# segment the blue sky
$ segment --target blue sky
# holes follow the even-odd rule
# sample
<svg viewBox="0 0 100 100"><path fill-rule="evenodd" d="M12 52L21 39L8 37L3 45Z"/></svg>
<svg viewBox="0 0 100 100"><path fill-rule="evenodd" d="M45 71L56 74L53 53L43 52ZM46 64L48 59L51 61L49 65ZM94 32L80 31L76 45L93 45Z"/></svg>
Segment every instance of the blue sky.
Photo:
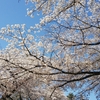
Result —
<svg viewBox="0 0 100 100"><path fill-rule="evenodd" d="M39 16L35 16L37 15L35 14L34 18L29 18L31 17L27 16L27 12L26 9L30 6L26 4L25 1L26 0L20 0L18 4L18 0L9 0L11 1L7 0L0 0L0 30L2 27L6 27L7 24L11 25L14 24L25 24L28 26L26 27L32 26L37 23L39 22ZM6 42L0 39L0 49L4 48L7 44Z"/></svg>
<svg viewBox="0 0 100 100"><path fill-rule="evenodd" d="M29 5L25 4L25 0L20 0L19 4L18 1L19 0L0 0L0 28L5 27L6 27L7 24L11 25L14 24L26 24L28 27L33 25L39 22L39 16L36 16L35 14L34 18L31 18L25 15L28 14L26 12L26 8L27 10L28 6ZM6 47L7 43L4 41L0 39L0 49L2 49ZM94 97L94 93L93 94L92 92L89 100L96 100L95 95Z"/></svg>

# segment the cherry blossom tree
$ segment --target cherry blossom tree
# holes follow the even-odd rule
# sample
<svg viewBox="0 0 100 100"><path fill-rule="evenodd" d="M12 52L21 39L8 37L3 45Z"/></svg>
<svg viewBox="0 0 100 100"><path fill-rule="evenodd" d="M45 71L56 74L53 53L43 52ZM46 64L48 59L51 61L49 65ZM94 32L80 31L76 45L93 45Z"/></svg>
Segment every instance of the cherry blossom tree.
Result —
<svg viewBox="0 0 100 100"><path fill-rule="evenodd" d="M3 50L0 51L0 67L1 71L0 76L0 90L2 94L2 98L7 98L12 99L17 96L22 99L27 98L36 100L40 100L43 98L49 100L66 100L66 96L64 95L64 91L71 89L76 90L76 97L78 97L82 94L85 96L90 94L91 91L95 91L97 98L100 98L100 59L100 0L26 0L27 4L30 1L34 8L27 8L27 15L33 18L34 16L34 12L41 13L42 11L43 16L40 20L40 22L34 26L31 26L27 29L25 24L20 25L18 24L12 25L8 25L5 27L1 28L0 33L0 38L8 42L8 46ZM37 36L36 40L37 31L41 33L42 29L46 33L43 37Z"/></svg>
<svg viewBox="0 0 100 100"><path fill-rule="evenodd" d="M30 17L33 16L35 11L42 12L43 16L40 21L39 26L40 27L44 28L45 31L47 31L46 38L42 39L46 43L42 43L47 46L45 48L49 47L47 51L52 54L50 56L50 61L51 66L47 66L49 67L56 70L56 75L59 76L52 81L56 82L56 87L60 87L65 88L70 87L75 89L77 88L80 92L81 93L85 94L89 94L92 90L95 91L97 97L100 98L100 93L99 89L100 85L99 86L100 76L100 1L98 0L48 0L30 0L27 2L32 2L35 6L34 8L30 9L28 9L27 13ZM57 73L62 73L60 74Z"/></svg>
<svg viewBox="0 0 100 100"><path fill-rule="evenodd" d="M53 89L54 89L52 85L50 80L54 77L50 75L49 76L49 72L52 72L52 69L48 68L46 68L46 63L48 62L44 62L43 59L47 60L50 59L42 54L43 53L40 47L42 46L42 42L40 40L39 42L35 41L34 36L30 33L29 28L26 32L25 29L25 24L19 25L20 24L16 24L14 25L7 25L7 27L1 29L1 38L8 42L9 43L7 47L3 50L1 50L0 55L0 70L1 68L0 79L1 88L0 90L2 94L2 99L6 100L7 98L13 100L15 100L15 98L20 98L24 99L24 98L33 100L41 100L42 98L51 99L57 100L66 99L66 97L61 89L56 89L54 93L53 94L52 93ZM51 98L51 93L52 94L52 97ZM41 69L41 73L40 71ZM52 74L53 76L53 73Z"/></svg>

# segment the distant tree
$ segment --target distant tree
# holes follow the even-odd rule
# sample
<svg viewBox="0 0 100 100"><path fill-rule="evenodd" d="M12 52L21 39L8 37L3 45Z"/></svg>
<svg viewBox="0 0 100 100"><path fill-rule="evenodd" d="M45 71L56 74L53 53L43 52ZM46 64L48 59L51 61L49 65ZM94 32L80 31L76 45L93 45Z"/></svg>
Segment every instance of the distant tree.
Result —
<svg viewBox="0 0 100 100"><path fill-rule="evenodd" d="M67 97L68 97L68 100L74 100L74 96L73 93L69 93Z"/></svg>

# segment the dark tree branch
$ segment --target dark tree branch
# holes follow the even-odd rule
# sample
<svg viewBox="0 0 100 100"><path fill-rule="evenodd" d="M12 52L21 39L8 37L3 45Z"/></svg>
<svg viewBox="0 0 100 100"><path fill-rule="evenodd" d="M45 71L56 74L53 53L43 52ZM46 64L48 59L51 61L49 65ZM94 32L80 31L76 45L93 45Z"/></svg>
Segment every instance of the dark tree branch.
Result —
<svg viewBox="0 0 100 100"><path fill-rule="evenodd" d="M69 83L76 82L76 81L80 81L95 76L94 74L91 74L91 75L86 75L86 76L78 79L72 79L72 80L68 80L68 81L66 80L66 82L63 83L63 84L57 86L57 89L58 87L62 87ZM61 82L62 81L63 82L63 80L53 80L53 81L58 81L58 82ZM65 81L65 80L64 81Z"/></svg>
<svg viewBox="0 0 100 100"><path fill-rule="evenodd" d="M83 43L71 44L66 44L62 43L61 46L63 45L64 46L80 46L84 45L89 46L93 46L100 45L100 42L97 42L93 43Z"/></svg>

